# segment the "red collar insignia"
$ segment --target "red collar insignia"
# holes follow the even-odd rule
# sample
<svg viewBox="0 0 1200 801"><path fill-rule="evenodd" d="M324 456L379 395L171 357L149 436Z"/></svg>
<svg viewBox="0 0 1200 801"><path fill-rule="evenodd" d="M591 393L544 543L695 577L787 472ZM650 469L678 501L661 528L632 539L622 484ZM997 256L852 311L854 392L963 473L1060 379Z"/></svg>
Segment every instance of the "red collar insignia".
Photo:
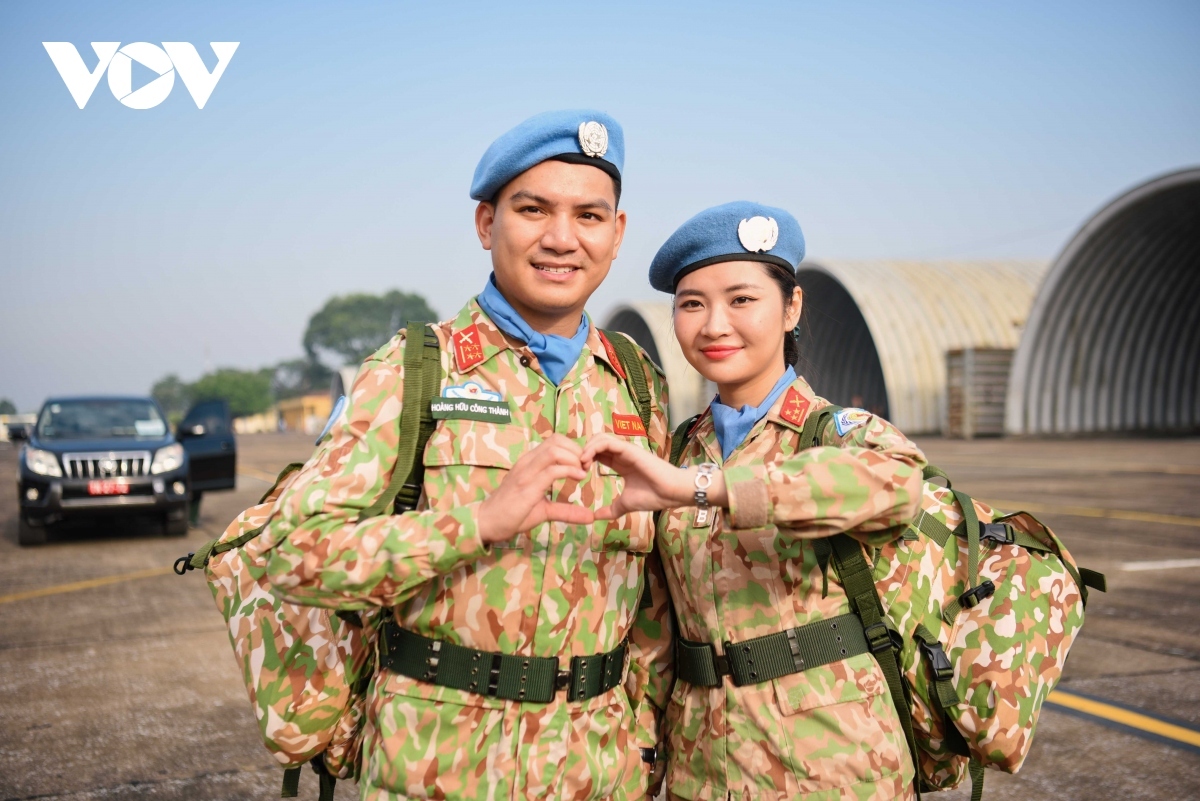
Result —
<svg viewBox="0 0 1200 801"><path fill-rule="evenodd" d="M796 389L792 387L786 392L780 411L780 418L794 425L802 426L809 410L810 402Z"/></svg>
<svg viewBox="0 0 1200 801"><path fill-rule="evenodd" d="M452 339L459 371L465 371L485 360L479 331L477 325L473 324L468 327L453 334Z"/></svg>

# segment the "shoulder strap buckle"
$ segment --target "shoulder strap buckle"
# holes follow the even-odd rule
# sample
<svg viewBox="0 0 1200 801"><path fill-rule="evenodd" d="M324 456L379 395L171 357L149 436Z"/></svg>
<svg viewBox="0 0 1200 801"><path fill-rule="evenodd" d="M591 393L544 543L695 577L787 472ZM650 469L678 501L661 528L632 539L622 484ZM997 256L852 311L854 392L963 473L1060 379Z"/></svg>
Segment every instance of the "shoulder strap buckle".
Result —
<svg viewBox="0 0 1200 801"><path fill-rule="evenodd" d="M1015 541L1015 535L1012 529L1007 525L1000 523L981 523L981 530L980 539L993 542L1000 544L1013 544Z"/></svg>
<svg viewBox="0 0 1200 801"><path fill-rule="evenodd" d="M981 584L968 590L958 597L958 601L961 607L965 609L970 609L976 607L984 600L992 596L995 591L995 586L991 580L985 579Z"/></svg>
<svg viewBox="0 0 1200 801"><path fill-rule="evenodd" d="M935 679L941 681L953 679L953 666L940 642L931 642L919 641L919 646L928 660Z"/></svg>
<svg viewBox="0 0 1200 801"><path fill-rule="evenodd" d="M864 632L870 651L875 654L890 650L902 650L903 642L899 633L890 628L884 622L880 621L864 627Z"/></svg>

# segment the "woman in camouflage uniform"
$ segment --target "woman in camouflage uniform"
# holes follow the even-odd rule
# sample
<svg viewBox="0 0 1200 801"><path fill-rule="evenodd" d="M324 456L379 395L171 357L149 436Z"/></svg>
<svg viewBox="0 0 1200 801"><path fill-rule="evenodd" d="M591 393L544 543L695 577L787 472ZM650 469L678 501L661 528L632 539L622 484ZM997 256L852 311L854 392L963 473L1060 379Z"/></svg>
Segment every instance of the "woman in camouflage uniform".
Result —
<svg viewBox="0 0 1200 801"><path fill-rule="evenodd" d="M664 510L656 535L677 617L676 684L667 709L668 789L671 799L894 799L912 795L913 765L886 681L836 575L828 575L828 537L845 532L869 548L898 537L919 506L924 458L920 450L891 424L866 410L846 409L833 416L821 440L829 446L803 448L800 435L809 416L829 404L793 371L798 355L794 334L803 303L794 272L805 251L799 224L785 211L742 201L708 209L683 225L662 247L651 266L651 284L675 295L674 328L687 361L718 387L719 395L687 431L679 468L614 436L599 436L585 450L585 461L600 461L626 477L622 494L597 517L616 517L635 510Z"/></svg>

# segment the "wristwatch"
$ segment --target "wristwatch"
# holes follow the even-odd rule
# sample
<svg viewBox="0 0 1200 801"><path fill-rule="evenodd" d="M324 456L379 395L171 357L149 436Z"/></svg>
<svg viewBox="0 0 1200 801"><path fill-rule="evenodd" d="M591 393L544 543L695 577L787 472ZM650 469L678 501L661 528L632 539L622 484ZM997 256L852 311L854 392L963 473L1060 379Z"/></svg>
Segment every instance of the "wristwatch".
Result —
<svg viewBox="0 0 1200 801"><path fill-rule="evenodd" d="M714 475L719 468L715 463L708 462L699 464L695 478L694 502L697 509L694 520L694 527L704 527L711 524L713 515L708 501L707 490L711 487Z"/></svg>

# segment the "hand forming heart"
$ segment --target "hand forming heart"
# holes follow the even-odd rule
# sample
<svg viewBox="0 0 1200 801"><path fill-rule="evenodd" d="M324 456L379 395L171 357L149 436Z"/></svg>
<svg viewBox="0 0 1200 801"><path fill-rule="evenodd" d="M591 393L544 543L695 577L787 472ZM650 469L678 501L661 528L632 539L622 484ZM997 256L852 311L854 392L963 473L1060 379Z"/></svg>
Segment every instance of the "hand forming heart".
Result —
<svg viewBox="0 0 1200 801"><path fill-rule="evenodd" d="M690 505L694 495L696 468L680 469L652 453L610 434L597 435L583 448L567 437L555 433L519 458L495 492L482 502L479 515L479 536L486 543L503 542L548 520L586 526L597 520L615 519L630 512L659 510ZM625 478L623 492L610 504L593 511L577 504L552 501L546 497L554 482L560 479L586 480L587 472L597 463L605 464ZM718 506L727 503L723 477L718 473L707 493L711 504Z"/></svg>
<svg viewBox="0 0 1200 801"><path fill-rule="evenodd" d="M593 463L598 462L610 467L624 477L625 483L622 493L608 506L595 510L595 519L613 519L633 511L653 511L690 505L694 499L696 468L681 469L624 439L608 434L601 434L591 439L583 450L581 465L589 469ZM717 474L707 494L713 505L723 505L727 499L723 476Z"/></svg>

